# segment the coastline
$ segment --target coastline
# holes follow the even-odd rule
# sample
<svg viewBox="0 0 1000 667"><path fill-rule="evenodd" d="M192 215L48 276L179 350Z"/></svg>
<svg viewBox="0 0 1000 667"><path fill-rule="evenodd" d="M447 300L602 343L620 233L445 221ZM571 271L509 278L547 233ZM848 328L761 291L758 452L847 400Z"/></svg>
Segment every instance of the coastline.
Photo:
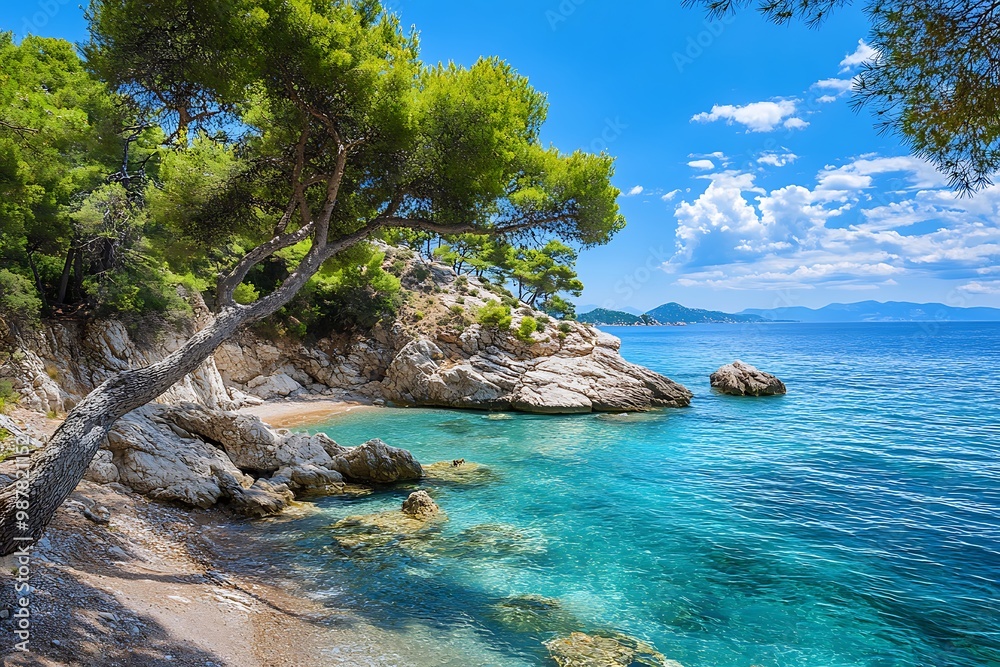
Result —
<svg viewBox="0 0 1000 667"><path fill-rule="evenodd" d="M377 406L356 400L333 399L322 396L307 395L302 397L290 399L270 400L260 404L241 408L236 412L259 417L262 421L274 428L293 428L322 423L332 417L354 411L372 409Z"/></svg>
<svg viewBox="0 0 1000 667"><path fill-rule="evenodd" d="M118 485L101 485L83 480L58 513L32 555L33 623L29 653L17 652L7 645L0 648L0 665L69 667L85 663L97 667L128 664L143 667L155 665L266 667L277 664L299 667L319 667L333 663L373 664L381 650L363 621L347 611L320 604L297 591L298 582L247 564L266 561L266 547L247 541L255 523L222 507L200 509L156 502ZM241 410L283 428L319 423L336 415L374 406L319 397L287 401L273 401ZM12 610L15 582L10 575L14 564L10 557L0 559L0 610ZM57 420L32 419L36 432L51 434L59 424ZM302 502L288 509L278 520L311 511L312 503ZM111 510L108 524L93 521L99 507Z"/></svg>

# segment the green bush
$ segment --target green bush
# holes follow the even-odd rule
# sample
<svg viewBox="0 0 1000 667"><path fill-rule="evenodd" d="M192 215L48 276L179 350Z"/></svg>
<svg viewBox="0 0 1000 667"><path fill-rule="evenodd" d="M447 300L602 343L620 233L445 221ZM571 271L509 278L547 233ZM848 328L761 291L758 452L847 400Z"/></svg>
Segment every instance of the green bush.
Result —
<svg viewBox="0 0 1000 667"><path fill-rule="evenodd" d="M538 316L537 320L537 324L536 331L540 333L544 331L550 321L549 317L543 314Z"/></svg>
<svg viewBox="0 0 1000 667"><path fill-rule="evenodd" d="M572 329L571 325L565 322L564 322L559 325L559 331L563 334L569 334Z"/></svg>
<svg viewBox="0 0 1000 667"><path fill-rule="evenodd" d="M509 306L500 302L491 300L486 302L479 310L477 314L477 320L481 325L494 328L505 331L509 329L512 323L512 317L511 310Z"/></svg>
<svg viewBox="0 0 1000 667"><path fill-rule="evenodd" d="M5 413L17 403L21 398L20 394L13 389L13 385L11 381L3 378L0 382L0 413Z"/></svg>
<svg viewBox="0 0 1000 667"><path fill-rule="evenodd" d="M0 313L9 317L31 320L36 320L43 305L32 282L28 278L5 269L0 269Z"/></svg>
<svg viewBox="0 0 1000 667"><path fill-rule="evenodd" d="M257 301L260 295L254 286L247 283L240 283L233 292L233 298L236 303L243 305L248 305Z"/></svg>
<svg viewBox="0 0 1000 667"><path fill-rule="evenodd" d="M532 335L534 333L538 330L538 321L533 317L529 316L525 316L522 320L515 334L516 337L523 342L529 343L534 342Z"/></svg>

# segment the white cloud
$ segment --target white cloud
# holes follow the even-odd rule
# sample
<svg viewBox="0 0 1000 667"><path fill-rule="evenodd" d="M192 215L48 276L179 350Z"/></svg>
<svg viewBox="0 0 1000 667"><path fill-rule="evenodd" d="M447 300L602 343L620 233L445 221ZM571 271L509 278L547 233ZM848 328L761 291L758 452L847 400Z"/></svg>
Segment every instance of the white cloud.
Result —
<svg viewBox="0 0 1000 667"><path fill-rule="evenodd" d="M841 73L846 73L868 61L872 60L876 57L877 53L872 47L865 43L863 39L859 39L857 48L854 52L846 56L840 63Z"/></svg>
<svg viewBox="0 0 1000 667"><path fill-rule="evenodd" d="M774 152L765 152L758 157L756 161L759 164L764 164L777 167L782 167L795 161L799 157L791 152L780 153Z"/></svg>
<svg viewBox="0 0 1000 667"><path fill-rule="evenodd" d="M853 83L853 79L828 78L823 80L817 81L813 86L820 89L833 91L838 95L851 90Z"/></svg>
<svg viewBox="0 0 1000 667"><path fill-rule="evenodd" d="M992 282L987 282L974 281L958 287L958 290L973 294L985 295L1000 294L1000 281Z"/></svg>
<svg viewBox="0 0 1000 667"><path fill-rule="evenodd" d="M824 103L831 103L837 101L838 97L831 95L824 95L817 98L817 102Z"/></svg>
<svg viewBox="0 0 1000 667"><path fill-rule="evenodd" d="M682 191L680 189L676 189L666 193L661 196L661 200L665 202L669 202L677 195Z"/></svg>
<svg viewBox="0 0 1000 667"><path fill-rule="evenodd" d="M628 191L625 195L627 197L636 196L642 194L644 191L644 187L640 185L636 185Z"/></svg>
<svg viewBox="0 0 1000 667"><path fill-rule="evenodd" d="M797 100L789 99L780 99L772 101L756 102L742 106L726 105L716 105L712 107L711 111L698 113L692 117L691 121L704 123L725 120L727 124L738 123L747 127L747 132L768 132L772 131L782 124L788 129L799 129L809 124L794 115L797 113Z"/></svg>
<svg viewBox="0 0 1000 667"><path fill-rule="evenodd" d="M820 285L862 291L896 283L891 279L913 273L946 279L964 276L971 279L961 289L971 294L1000 294L1000 280L986 268L1000 266L1000 185L988 188L971 199L957 197L927 162L910 157L882 157L867 154L839 167L829 166L819 172L812 187L792 184L766 192L755 184L755 174L729 171L703 176L710 184L693 201L681 201L676 208L676 253L662 268L678 275L677 285L738 289L783 288L810 289Z"/></svg>
<svg viewBox="0 0 1000 667"><path fill-rule="evenodd" d="M701 159L697 160L690 161L686 164L692 168L702 170L710 170L715 169L715 164L711 160L707 159Z"/></svg>

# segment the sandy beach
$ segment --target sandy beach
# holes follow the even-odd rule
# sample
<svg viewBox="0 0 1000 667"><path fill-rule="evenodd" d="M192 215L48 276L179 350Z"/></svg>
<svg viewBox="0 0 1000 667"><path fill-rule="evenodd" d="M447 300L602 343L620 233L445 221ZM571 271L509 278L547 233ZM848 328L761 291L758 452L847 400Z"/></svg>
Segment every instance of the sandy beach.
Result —
<svg viewBox="0 0 1000 667"><path fill-rule="evenodd" d="M242 408L238 412L256 416L269 425L276 428L295 428L323 422L337 415L357 410L374 409L372 405L354 401L346 401L317 396L306 396L299 398L269 401L259 405Z"/></svg>

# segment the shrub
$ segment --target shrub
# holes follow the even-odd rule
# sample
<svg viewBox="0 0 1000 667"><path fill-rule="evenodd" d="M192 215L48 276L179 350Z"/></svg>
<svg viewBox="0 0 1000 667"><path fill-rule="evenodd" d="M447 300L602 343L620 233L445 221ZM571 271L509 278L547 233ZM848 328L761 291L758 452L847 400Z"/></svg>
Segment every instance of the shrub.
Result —
<svg viewBox="0 0 1000 667"><path fill-rule="evenodd" d="M414 318L418 321L424 319L425 315L426 314L422 311L415 311L413 315L414 315Z"/></svg>
<svg viewBox="0 0 1000 667"><path fill-rule="evenodd" d="M29 320L36 320L42 307L42 302L38 296L34 285L29 279L6 269L0 269L0 314L15 318L21 318Z"/></svg>
<svg viewBox="0 0 1000 667"><path fill-rule="evenodd" d="M5 413L17 403L21 398L20 394L13 389L13 385L11 381L3 378L0 382L0 413Z"/></svg>
<svg viewBox="0 0 1000 667"><path fill-rule="evenodd" d="M242 305L247 305L255 302L260 297L259 293L254 286L247 283L240 283L233 292L233 297L235 302Z"/></svg>
<svg viewBox="0 0 1000 667"><path fill-rule="evenodd" d="M558 327L560 332L564 334L563 339L567 333L568 335L572 329L571 325L563 321Z"/></svg>
<svg viewBox="0 0 1000 667"><path fill-rule="evenodd" d="M496 328L500 330L509 330L512 322L511 308L507 305L493 300L489 300L479 310L477 316L477 321L484 326Z"/></svg>
<svg viewBox="0 0 1000 667"><path fill-rule="evenodd" d="M533 316L525 316L522 320L515 334L516 337L523 342L529 343L534 342L532 334L535 333L538 327L538 322Z"/></svg>
<svg viewBox="0 0 1000 667"><path fill-rule="evenodd" d="M537 326L536 330L539 332L543 332L547 326L551 319L546 315L543 314L538 316L537 321Z"/></svg>

